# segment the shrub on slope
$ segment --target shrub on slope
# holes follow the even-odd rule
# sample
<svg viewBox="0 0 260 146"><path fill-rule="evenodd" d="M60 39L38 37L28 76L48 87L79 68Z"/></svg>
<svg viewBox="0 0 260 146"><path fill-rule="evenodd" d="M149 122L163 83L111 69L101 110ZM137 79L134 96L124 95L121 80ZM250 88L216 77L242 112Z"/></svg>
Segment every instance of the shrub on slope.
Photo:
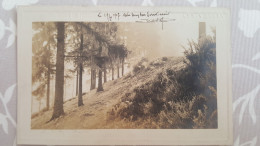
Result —
<svg viewBox="0 0 260 146"><path fill-rule="evenodd" d="M128 121L133 122L142 120L145 125L151 125L145 127L152 128L151 119L157 124L158 128L217 128L217 116L216 73L216 43L214 37L208 37L197 43L193 42L189 42L190 47L185 50L185 57L183 62L186 66L179 70L170 65L164 65L171 60L165 57L161 59L150 63L146 68L154 68L159 66L161 70L153 79L135 88L132 93L128 93L122 98L122 102L118 104L114 110L112 115L118 118L124 119ZM143 65L141 68L137 69L134 73L139 74L146 70Z"/></svg>

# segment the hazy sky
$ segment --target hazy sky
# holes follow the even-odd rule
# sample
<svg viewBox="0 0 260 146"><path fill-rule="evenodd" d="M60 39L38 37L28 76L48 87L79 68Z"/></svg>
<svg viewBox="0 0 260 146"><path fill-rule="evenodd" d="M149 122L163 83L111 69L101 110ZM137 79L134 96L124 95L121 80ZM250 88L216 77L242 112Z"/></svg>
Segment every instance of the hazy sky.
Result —
<svg viewBox="0 0 260 146"><path fill-rule="evenodd" d="M183 55L183 52L184 50L182 46L187 47L188 40L194 40L195 42L198 40L199 32L199 22L186 22L186 23L175 21L177 22L169 22L164 24L164 28L163 30L159 30L161 38L162 43L161 44L161 55L166 56L178 56ZM206 34L208 35L212 35L212 33L211 29L212 25L208 23L206 23Z"/></svg>
<svg viewBox="0 0 260 146"><path fill-rule="evenodd" d="M125 26L120 24L120 28L131 28L125 32L124 31L124 35L127 35L127 41L135 41L137 45L134 46L128 43L128 46L131 50L131 47L137 47L140 45L139 49L146 49L150 50L150 53L154 53L157 57L168 56L182 56L184 50L182 46L186 46L188 42L188 40L192 40L197 41L199 33L198 34L199 28L199 22L186 22L184 23L180 21L175 21L171 22L167 22L163 24L163 30L162 28L162 24L160 23L133 23L130 25ZM206 22L206 31L207 35L211 35L212 34L211 30L212 24L210 24ZM136 36L130 36L134 33L138 33L137 34Z"/></svg>

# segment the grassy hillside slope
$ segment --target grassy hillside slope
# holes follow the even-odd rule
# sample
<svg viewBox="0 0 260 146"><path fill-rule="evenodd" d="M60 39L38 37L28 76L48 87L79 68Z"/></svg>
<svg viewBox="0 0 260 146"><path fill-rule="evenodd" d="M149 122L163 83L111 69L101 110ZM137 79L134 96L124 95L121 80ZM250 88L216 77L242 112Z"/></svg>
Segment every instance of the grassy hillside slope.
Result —
<svg viewBox="0 0 260 146"><path fill-rule="evenodd" d="M51 116L52 109L40 113L32 118L31 125L33 129L78 129L85 128L89 129L94 128L132 128L131 124L127 124L123 119L111 119L111 112L114 108L119 103L124 99L125 95L132 93L134 89L142 86L142 85L150 83L161 71L170 66L174 68L181 68L183 64L181 58L165 58L168 59L164 61L160 58L152 62L149 62L144 58L139 65L136 65L133 72L125 75L124 77L117 79L113 81L109 81L104 84L104 92L96 92L96 90L93 90L85 94L83 97L84 106L80 107L77 107L77 97L73 98L68 101L65 101L64 106L65 115L55 120L48 122ZM125 127L121 123L125 123Z"/></svg>
<svg viewBox="0 0 260 146"><path fill-rule="evenodd" d="M33 129L67 129L118 128L179 128L183 129L202 128L217 128L217 95L216 62L216 45L214 37L207 37L198 43L190 42L190 47L184 51L184 58L165 57L150 61L143 58L139 63L135 65L132 72L119 79L105 83L103 92L97 92L93 90L85 94L83 98L84 106L77 108L77 98L74 98L64 103L65 115L52 121L48 122L51 117L52 110L42 112L33 118L31 125Z"/></svg>

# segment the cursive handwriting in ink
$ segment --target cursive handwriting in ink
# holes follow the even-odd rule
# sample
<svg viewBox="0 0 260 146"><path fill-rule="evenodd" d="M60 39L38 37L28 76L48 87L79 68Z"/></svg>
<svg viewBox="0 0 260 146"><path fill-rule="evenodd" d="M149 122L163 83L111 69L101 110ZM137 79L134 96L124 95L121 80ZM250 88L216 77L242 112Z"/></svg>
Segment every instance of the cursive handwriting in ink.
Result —
<svg viewBox="0 0 260 146"><path fill-rule="evenodd" d="M165 22L174 21L177 19L172 19L161 17L159 18L145 19L141 19L138 21L135 22L148 23L153 23L160 22L162 25L162 31L163 29L163 25Z"/></svg>
<svg viewBox="0 0 260 146"><path fill-rule="evenodd" d="M150 11L141 12L135 11L131 12L127 11L129 12L98 12L97 17L102 18L108 19L107 20L108 22L124 20L124 18L129 18L134 19L135 22L146 23L154 23L159 22L162 24L162 28L163 30L163 25L165 22L174 21L175 21L175 19L171 19L169 15L170 15L170 12L168 11L155 11L150 12Z"/></svg>

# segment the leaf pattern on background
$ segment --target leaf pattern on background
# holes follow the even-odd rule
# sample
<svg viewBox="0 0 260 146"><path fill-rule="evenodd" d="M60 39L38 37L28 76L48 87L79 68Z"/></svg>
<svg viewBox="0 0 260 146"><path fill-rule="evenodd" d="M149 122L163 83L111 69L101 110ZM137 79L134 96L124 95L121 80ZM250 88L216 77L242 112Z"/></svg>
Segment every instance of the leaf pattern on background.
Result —
<svg viewBox="0 0 260 146"><path fill-rule="evenodd" d="M15 84L11 86L5 91L5 93L3 99L4 103L7 104L10 100L12 96L14 88L15 88L16 84Z"/></svg>
<svg viewBox="0 0 260 146"><path fill-rule="evenodd" d="M246 65L240 64L239 64L232 65L232 68L242 68L247 69L253 72L260 74L260 70L254 67L253 67Z"/></svg>
<svg viewBox="0 0 260 146"><path fill-rule="evenodd" d="M8 37L8 41L6 47L6 48L10 47L15 41L15 36L16 35L12 34Z"/></svg>
<svg viewBox="0 0 260 146"><path fill-rule="evenodd" d="M3 0L2 5L3 9L7 10L11 10L12 9L17 5L25 5L34 4L38 2L38 0Z"/></svg>
<svg viewBox="0 0 260 146"><path fill-rule="evenodd" d="M14 43L16 34L16 26L12 19L9 19L9 27L6 27L6 30L9 30L11 33L9 37L8 36L8 40L6 48L10 47L13 43Z"/></svg>
<svg viewBox="0 0 260 146"><path fill-rule="evenodd" d="M7 118L4 114L0 113L0 125L2 125L2 127L5 133L8 134L8 123Z"/></svg>
<svg viewBox="0 0 260 146"><path fill-rule="evenodd" d="M234 146L256 146L257 141L257 137L256 135L253 139L242 144L240 144L240 137L238 136L234 143Z"/></svg>
<svg viewBox="0 0 260 146"><path fill-rule="evenodd" d="M5 115L4 113L0 113L0 125L2 125L3 129L6 134L8 134L8 120L10 120L10 121L14 127L16 127L16 123L12 116L11 115L8 109L7 105L11 99L13 94L14 89L16 85L15 83L14 85L12 85L6 90L4 94L3 95L0 91L0 100L2 103L5 111Z"/></svg>
<svg viewBox="0 0 260 146"><path fill-rule="evenodd" d="M254 35L260 27L260 11L258 10L250 10L240 9L239 14L239 18L238 27L242 32L243 30L243 32L245 36L250 38L254 37Z"/></svg>
<svg viewBox="0 0 260 146"><path fill-rule="evenodd" d="M0 41L2 39L5 33L5 26L4 22L0 19Z"/></svg>
<svg viewBox="0 0 260 146"><path fill-rule="evenodd" d="M143 6L154 6L153 2L150 0L143 0L142 5Z"/></svg>
<svg viewBox="0 0 260 146"><path fill-rule="evenodd" d="M204 1L205 0L186 0L193 6L197 6L196 3Z"/></svg>
<svg viewBox="0 0 260 146"><path fill-rule="evenodd" d="M242 103L242 105L239 116L239 124L241 124L243 117L246 107L247 105L249 109L249 113L251 117L254 124L256 124L256 114L254 108L254 102L258 92L259 92L260 86L259 84L258 86L251 91L244 95L238 98L233 104L233 112L234 112L239 104Z"/></svg>
<svg viewBox="0 0 260 146"><path fill-rule="evenodd" d="M217 0L213 0L210 5L212 7L217 7Z"/></svg>
<svg viewBox="0 0 260 146"><path fill-rule="evenodd" d="M241 110L240 108L239 121L239 126L242 122L243 116L247 105L249 109L250 118L251 117L254 124L256 124L256 114L254 109L255 97L256 99L258 92L259 94L260 87L260 83L259 85L255 87L255 88L244 95L238 98L233 104L233 112L234 112L239 104L242 103ZM239 64L235 64L231 66L233 67L231 68L243 68L259 74L260 74L260 70L254 67L252 67L247 65ZM251 59L254 60L255 60L259 58L259 53L258 53Z"/></svg>
<svg viewBox="0 0 260 146"><path fill-rule="evenodd" d="M192 6L196 7L197 5L197 3L206 1L204 0L187 0ZM211 4L210 2L210 7L217 7L217 0L212 0Z"/></svg>
<svg viewBox="0 0 260 146"><path fill-rule="evenodd" d="M14 139L13 146L17 146L16 142L17 143L16 141L16 136Z"/></svg>
<svg viewBox="0 0 260 146"><path fill-rule="evenodd" d="M9 26L6 26L2 20L0 18L0 40L4 37L5 33L6 30L12 33L9 35L7 43L6 48L10 47L15 41L16 31L16 26L12 19L10 17L9 22Z"/></svg>
<svg viewBox="0 0 260 146"><path fill-rule="evenodd" d="M252 61L254 61L260 59L260 52L258 52L254 57L253 55Z"/></svg>
<svg viewBox="0 0 260 146"><path fill-rule="evenodd" d="M93 5L97 5L97 0L92 0Z"/></svg>

